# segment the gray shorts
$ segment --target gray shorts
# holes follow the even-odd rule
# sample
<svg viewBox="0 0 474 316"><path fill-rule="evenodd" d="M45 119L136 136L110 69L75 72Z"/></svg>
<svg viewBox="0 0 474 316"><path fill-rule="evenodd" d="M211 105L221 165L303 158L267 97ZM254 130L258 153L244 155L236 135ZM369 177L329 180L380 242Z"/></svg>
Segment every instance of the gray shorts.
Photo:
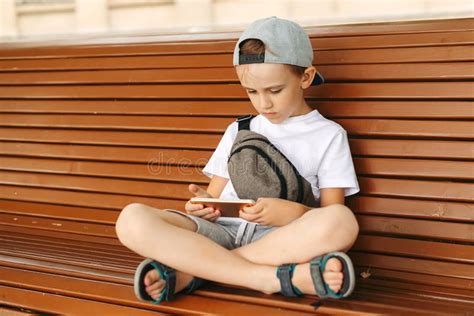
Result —
<svg viewBox="0 0 474 316"><path fill-rule="evenodd" d="M272 231L278 228L274 226L267 226L244 221L241 222L237 221L233 218L220 217L214 223L204 219L172 209L164 209L167 211L179 214L193 220L197 226L197 230L196 232L209 238L215 242L228 249L232 249L237 248L255 241Z"/></svg>

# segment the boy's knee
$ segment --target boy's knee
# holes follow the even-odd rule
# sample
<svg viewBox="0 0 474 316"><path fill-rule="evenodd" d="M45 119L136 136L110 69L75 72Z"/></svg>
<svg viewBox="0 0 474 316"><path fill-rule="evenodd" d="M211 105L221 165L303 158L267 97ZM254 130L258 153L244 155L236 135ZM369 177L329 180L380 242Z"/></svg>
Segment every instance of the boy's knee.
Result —
<svg viewBox="0 0 474 316"><path fill-rule="evenodd" d="M335 204L331 205L329 211L331 216L334 220L332 221L334 230L338 231L342 231L346 233L351 239L356 240L359 230L359 226L356 218L354 214L350 208L342 204Z"/></svg>
<svg viewBox="0 0 474 316"><path fill-rule="evenodd" d="M115 225L115 229L118 239L124 244L128 238L132 237L133 233L140 224L141 215L144 210L144 205L139 203L132 203L125 206L120 213Z"/></svg>
<svg viewBox="0 0 474 316"><path fill-rule="evenodd" d="M314 221L315 227L319 227L326 236L330 239L334 238L334 234L343 234L350 243L353 243L356 239L359 232L359 226L356 218L351 209L342 204L333 204L328 206L308 211L309 214L305 214ZM321 221L325 221L323 225L321 225Z"/></svg>

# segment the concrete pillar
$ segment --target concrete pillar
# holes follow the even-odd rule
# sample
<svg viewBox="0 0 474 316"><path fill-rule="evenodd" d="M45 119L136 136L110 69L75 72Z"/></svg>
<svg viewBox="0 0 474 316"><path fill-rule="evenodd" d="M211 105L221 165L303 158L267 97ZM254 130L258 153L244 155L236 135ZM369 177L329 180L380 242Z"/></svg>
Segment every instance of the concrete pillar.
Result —
<svg viewBox="0 0 474 316"><path fill-rule="evenodd" d="M17 22L17 16L15 4L15 0L0 0L0 37L14 37L18 35Z"/></svg>
<svg viewBox="0 0 474 316"><path fill-rule="evenodd" d="M75 0L76 29L78 33L105 32L108 30L108 0Z"/></svg>

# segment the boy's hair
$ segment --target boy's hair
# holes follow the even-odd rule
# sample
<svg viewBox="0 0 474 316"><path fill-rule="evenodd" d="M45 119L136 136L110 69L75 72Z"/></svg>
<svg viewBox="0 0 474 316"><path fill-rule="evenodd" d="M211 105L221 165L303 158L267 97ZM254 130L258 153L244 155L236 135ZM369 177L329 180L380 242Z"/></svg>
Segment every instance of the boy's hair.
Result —
<svg viewBox="0 0 474 316"><path fill-rule="evenodd" d="M245 55L252 54L257 54L259 55L264 53L265 51L265 45L261 40L255 39L248 39L244 41L243 41L240 46L240 53ZM306 67L302 67L300 66L287 64L292 72L299 77L300 77L305 73L303 72L307 69Z"/></svg>

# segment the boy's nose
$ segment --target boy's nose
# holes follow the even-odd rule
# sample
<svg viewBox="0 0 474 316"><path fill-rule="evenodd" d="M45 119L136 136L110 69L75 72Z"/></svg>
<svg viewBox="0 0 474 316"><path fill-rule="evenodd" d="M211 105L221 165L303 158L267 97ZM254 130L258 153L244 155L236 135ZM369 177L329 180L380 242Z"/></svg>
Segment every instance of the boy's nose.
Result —
<svg viewBox="0 0 474 316"><path fill-rule="evenodd" d="M263 95L260 99L260 107L264 110L270 109L272 108L272 104L270 100L264 96Z"/></svg>

